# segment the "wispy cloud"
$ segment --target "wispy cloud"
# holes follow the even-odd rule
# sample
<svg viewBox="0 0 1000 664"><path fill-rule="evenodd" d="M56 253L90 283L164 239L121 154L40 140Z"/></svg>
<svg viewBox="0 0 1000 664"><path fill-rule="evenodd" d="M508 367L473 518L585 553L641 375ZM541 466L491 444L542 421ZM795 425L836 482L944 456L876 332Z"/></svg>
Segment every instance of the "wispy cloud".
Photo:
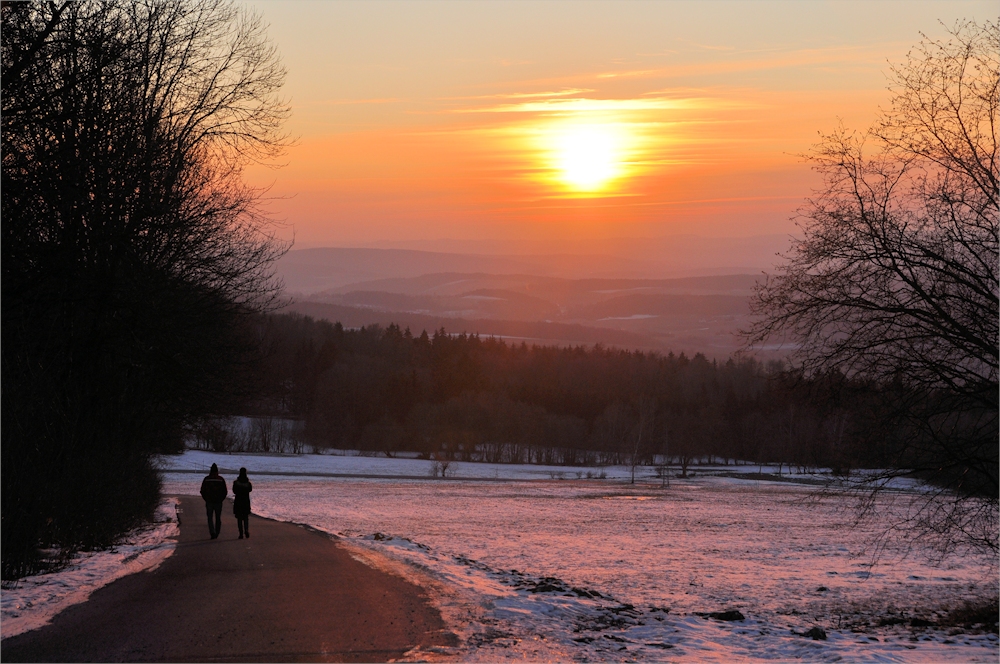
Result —
<svg viewBox="0 0 1000 664"><path fill-rule="evenodd" d="M313 102L308 105L323 106L359 105L376 104L381 104L402 103L408 100L400 98L369 98L365 99L333 99L321 100Z"/></svg>
<svg viewBox="0 0 1000 664"><path fill-rule="evenodd" d="M501 93L485 95L454 97L445 97L444 100L476 100L499 99L537 99L554 98L570 96L594 92L593 88L568 88L555 91Z"/></svg>
<svg viewBox="0 0 1000 664"><path fill-rule="evenodd" d="M600 99L584 98L562 99L549 99L476 108L455 109L451 112L464 113L525 113L548 114L575 114L593 112L633 112L710 108L717 108L722 101L710 98L658 96L653 97L618 99Z"/></svg>
<svg viewBox="0 0 1000 664"><path fill-rule="evenodd" d="M773 49L760 49L752 51L731 51L720 48L711 50L740 57L710 62L702 62L627 70L599 72L595 76L599 79L632 78L666 78L684 76L699 76L771 70L775 69L837 65L840 69L844 64L881 62L886 45L879 44L877 48L870 46L844 46L810 49L779 50ZM773 53L771 57L744 58L747 53Z"/></svg>
<svg viewBox="0 0 1000 664"><path fill-rule="evenodd" d="M717 51L728 52L733 52L737 50L736 47L729 45L718 45L702 44L691 42L693 46L703 50Z"/></svg>

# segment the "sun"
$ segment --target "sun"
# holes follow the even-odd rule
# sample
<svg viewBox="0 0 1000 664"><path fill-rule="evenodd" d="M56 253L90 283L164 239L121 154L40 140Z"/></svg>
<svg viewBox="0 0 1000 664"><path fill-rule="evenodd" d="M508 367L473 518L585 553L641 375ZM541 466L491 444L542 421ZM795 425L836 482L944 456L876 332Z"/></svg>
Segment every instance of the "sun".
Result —
<svg viewBox="0 0 1000 664"><path fill-rule="evenodd" d="M607 125L574 125L556 130L552 138L552 149L554 165L559 180L570 189L582 192L593 192L606 188L610 181L616 178L622 170L622 141L614 127Z"/></svg>

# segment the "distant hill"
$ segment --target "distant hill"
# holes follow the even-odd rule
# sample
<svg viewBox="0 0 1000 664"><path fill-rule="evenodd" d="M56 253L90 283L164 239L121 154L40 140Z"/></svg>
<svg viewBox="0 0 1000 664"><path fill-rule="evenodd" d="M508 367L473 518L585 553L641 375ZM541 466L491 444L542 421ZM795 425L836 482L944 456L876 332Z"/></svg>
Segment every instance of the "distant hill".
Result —
<svg viewBox="0 0 1000 664"><path fill-rule="evenodd" d="M381 292L427 296L453 296L479 289L496 289L548 299L564 306L577 302L590 302L629 292L636 293L741 295L748 297L763 274L736 274L715 276L662 279L593 278L571 279L519 274L491 274L478 272L470 273L449 272L425 274L417 277L389 278L348 284L340 287L313 293L309 299L335 298L356 291Z"/></svg>
<svg viewBox="0 0 1000 664"><path fill-rule="evenodd" d="M515 342L524 341L541 345L592 345L598 343L606 345L632 349L665 350L661 343L652 337L620 330L593 328L577 324L450 318L402 312L381 312L360 308L311 302L296 302L282 310L342 323L346 327L360 327L372 324L387 325L393 322L403 328L409 327L415 335L426 329L430 333L443 327L449 333L465 333L499 337Z"/></svg>
<svg viewBox="0 0 1000 664"><path fill-rule="evenodd" d="M472 254L530 258L543 256L553 264L566 262L555 276L578 278L589 277L618 277L651 278L729 274L747 272L772 271L776 261L776 254L786 252L790 245L790 236L786 234L771 234L736 237L713 237L690 234L676 234L653 237L561 238L557 243L544 239L482 239L478 240L432 239L376 242L366 246L382 248L408 249L460 254ZM574 271L581 265L571 263L571 258L600 256L622 262L616 265L611 261L583 265L583 272ZM566 268L573 266L572 275Z"/></svg>
<svg viewBox="0 0 1000 664"><path fill-rule="evenodd" d="M678 294L626 294L568 312L567 317L573 319L605 319L613 317L628 317L642 315L664 317L678 317L685 316L702 318L716 316L745 316L748 312L748 298L744 296L720 295L716 294L704 295Z"/></svg>
<svg viewBox="0 0 1000 664"><path fill-rule="evenodd" d="M324 248L291 251L277 265L295 302L290 309L316 317L338 320L348 327L395 322L416 332L441 328L554 344L604 344L622 347L706 353L714 357L727 357L742 346L738 331L748 326L748 302L756 284L765 276L760 272L674 277L630 277L625 269L601 277L601 268L616 264L641 273L653 264L602 256L563 256L521 255L456 254L408 249Z"/></svg>
<svg viewBox="0 0 1000 664"><path fill-rule="evenodd" d="M289 293L309 294L377 280L417 277L421 275L451 273L534 276L568 279L656 279L714 275L757 274L772 269L776 253L787 248L789 238L775 235L743 238L705 238L694 236L678 236L670 238L622 239L579 244L580 253L532 253L508 254L486 251L479 253L457 253L397 248L315 248L290 251L276 263L277 273L283 278Z"/></svg>
<svg viewBox="0 0 1000 664"><path fill-rule="evenodd" d="M277 272L284 280L288 291L292 293L307 293L339 287L352 283L388 278L413 277L432 272L456 272L529 273L540 268L532 262L496 256L479 256L396 249L330 248L291 250L277 262Z"/></svg>

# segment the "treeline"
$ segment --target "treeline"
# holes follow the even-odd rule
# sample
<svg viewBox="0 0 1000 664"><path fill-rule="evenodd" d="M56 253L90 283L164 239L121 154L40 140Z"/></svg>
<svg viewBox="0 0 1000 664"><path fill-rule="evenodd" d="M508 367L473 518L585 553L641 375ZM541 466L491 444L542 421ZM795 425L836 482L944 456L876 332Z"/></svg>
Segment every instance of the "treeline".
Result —
<svg viewBox="0 0 1000 664"><path fill-rule="evenodd" d="M151 3L41 2L3 3L0 39L2 155L2 477L0 570L4 579L15 579L66 562L76 550L106 547L151 518L162 496L154 455L179 449L190 424L242 401L237 378L253 357L252 323L278 293L271 263L285 250L255 206L259 192L242 184L241 171L248 162L265 161L281 147L280 123L286 112L276 95L284 74L259 20L229 1L166 0Z"/></svg>
<svg viewBox="0 0 1000 664"><path fill-rule="evenodd" d="M596 347L541 347L440 330L416 334L395 325L347 330L340 325L295 314L262 317L258 333L266 350L257 379L259 397L249 409L250 414L299 420L304 441L313 446L379 452L411 451L444 459L563 464L642 464L665 455L684 465L699 456L846 469L856 464L876 464L890 455L890 439L881 430L878 403L866 385L853 385L838 374L806 379L785 370L781 363L763 364L750 357L711 362L699 353L692 357ZM215 431L213 444L224 450L228 442Z"/></svg>

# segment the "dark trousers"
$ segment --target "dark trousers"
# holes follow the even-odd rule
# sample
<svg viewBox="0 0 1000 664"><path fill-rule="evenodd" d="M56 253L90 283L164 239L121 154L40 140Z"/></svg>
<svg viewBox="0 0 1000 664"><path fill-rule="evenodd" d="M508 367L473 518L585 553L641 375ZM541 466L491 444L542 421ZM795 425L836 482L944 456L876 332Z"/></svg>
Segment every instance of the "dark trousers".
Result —
<svg viewBox="0 0 1000 664"><path fill-rule="evenodd" d="M239 532L240 536L249 536L248 515L241 515L237 514L236 517Z"/></svg>
<svg viewBox="0 0 1000 664"><path fill-rule="evenodd" d="M222 503L220 502L216 503L206 502L206 508L209 530L211 538L214 539L218 537L221 529L221 523ZM213 521L213 513L214 515L214 524Z"/></svg>

